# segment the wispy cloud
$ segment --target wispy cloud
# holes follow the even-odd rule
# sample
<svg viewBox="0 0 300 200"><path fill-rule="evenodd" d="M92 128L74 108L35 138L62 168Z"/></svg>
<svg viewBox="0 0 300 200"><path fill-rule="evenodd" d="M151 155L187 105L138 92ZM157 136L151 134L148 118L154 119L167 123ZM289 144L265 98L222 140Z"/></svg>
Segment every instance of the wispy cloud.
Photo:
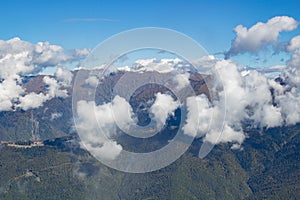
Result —
<svg viewBox="0 0 300 200"><path fill-rule="evenodd" d="M90 22L99 21L114 22L118 22L119 20L108 18L69 18L62 21L65 22Z"/></svg>

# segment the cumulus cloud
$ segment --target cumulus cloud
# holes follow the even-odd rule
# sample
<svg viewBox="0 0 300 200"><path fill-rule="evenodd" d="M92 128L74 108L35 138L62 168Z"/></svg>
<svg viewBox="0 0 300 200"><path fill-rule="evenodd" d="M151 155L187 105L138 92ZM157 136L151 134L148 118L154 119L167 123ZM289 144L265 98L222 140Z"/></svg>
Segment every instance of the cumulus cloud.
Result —
<svg viewBox="0 0 300 200"><path fill-rule="evenodd" d="M299 88L300 84L300 36L295 36L286 46L286 51L291 53L291 57L286 64L286 66L276 66L266 69L259 69L246 67L242 67L230 60L218 59L208 57L203 60L198 60L199 65L205 65L209 66L214 74L214 82L211 89L213 92L217 93L217 97L209 101L206 96L202 95L195 97L189 97L187 100L187 118L183 130L188 135L198 137L203 137L205 141L215 144L222 142L230 142L234 143L232 147L235 148L239 147L245 138L244 128L247 126L254 128L260 128L264 127L268 128L285 125L293 125L300 122L300 92ZM281 31L292 31L298 26L298 22L290 17L283 16L273 18L264 23L260 22L248 29L240 25L235 28L236 36L232 43L231 49L227 52L226 57L235 55L246 52L255 53L261 48L275 43ZM279 78L275 79L269 74L276 73ZM224 122L222 132L217 127L218 127ZM198 107L198 112L194 109ZM222 120L225 115L225 121Z"/></svg>
<svg viewBox="0 0 300 200"><path fill-rule="evenodd" d="M236 34L236 38L232 42L231 48L225 55L227 58L238 54L248 52L253 53L257 52L261 48L273 44L277 41L280 32L285 31L291 31L296 29L299 23L291 17L285 16L277 16L270 19L265 23L259 22L248 29L242 25L238 25L234 30Z"/></svg>
<svg viewBox="0 0 300 200"><path fill-rule="evenodd" d="M64 86L69 87L70 87L72 82L73 76L73 75L71 71L63 67L57 67L57 69L55 73L55 76L57 80L61 82Z"/></svg>
<svg viewBox="0 0 300 200"><path fill-rule="evenodd" d="M241 66L231 60L217 59L213 56L207 56L197 60L193 61L194 65L203 69L207 69L213 73L214 81L212 84L211 92L215 93L214 97L210 101L204 94L194 97L187 97L186 104L188 113L183 129L184 133L193 137L203 137L203 140L215 144L223 142L229 142L233 143L233 148L239 147L246 138L245 127L256 128L269 128L286 125L293 125L300 122L300 36L295 36L286 46L286 51L291 53L291 57L286 64L286 66L278 65L265 69L259 69ZM274 45L277 41L279 34L283 31L291 31L297 28L299 23L293 18L285 16L279 16L271 19L264 23L260 22L249 28L240 25L235 28L236 36L232 43L231 49L227 53L227 57L247 52L254 53L263 48L269 45ZM184 77L184 73L174 77L175 85L181 88L188 83L188 77ZM148 60L148 62L142 62L141 65L151 67L155 60ZM180 62L173 66L173 69L178 69L177 67L183 63ZM218 130L223 125L223 131ZM281 76L275 80L274 76ZM226 121L223 120L226 114Z"/></svg>
<svg viewBox="0 0 300 200"><path fill-rule="evenodd" d="M190 83L189 79L190 75L190 73L186 73L188 72L181 74L174 75L176 76L173 79L176 84L175 90L179 91L183 89L189 85Z"/></svg>
<svg viewBox="0 0 300 200"><path fill-rule="evenodd" d="M119 96L115 96L111 102L100 105L96 105L94 101L79 101L77 104L77 108L78 118L76 124L76 128L80 135L82 141L82 145L96 156L98 156L103 159L115 159L122 151L122 146L115 141L115 136L117 136L119 128L122 130L130 130L130 126L135 125L137 121L135 117L131 106L125 99ZM164 124L168 117L173 114L174 111L179 105L170 95L157 93L155 103L151 106L150 111L153 115L153 118L160 126Z"/></svg>
<svg viewBox="0 0 300 200"><path fill-rule="evenodd" d="M1 101L0 107L0 111L7 111L12 109L13 105L18 99L19 96L25 92L25 90L17 83L20 82L16 79L12 78L8 79L4 79L1 83L0 81L0 103Z"/></svg>
<svg viewBox="0 0 300 200"><path fill-rule="evenodd" d="M281 112L281 108L279 107L275 107L270 104L269 104L262 106L262 111L261 114L263 115L258 118L261 119L261 125L268 128L272 127L281 126L283 121Z"/></svg>
<svg viewBox="0 0 300 200"><path fill-rule="evenodd" d="M295 36L295 37L291 39L291 42L290 40L288 47L287 45L287 50L291 52L298 51L299 51L300 45L300 36Z"/></svg>
<svg viewBox="0 0 300 200"><path fill-rule="evenodd" d="M27 94L22 82L24 76L35 74L39 72L44 68L49 67L59 66L65 63L70 62L78 61L86 56L89 50L85 49L81 50L77 49L68 51L57 45L52 45L48 42L39 42L36 44L32 44L19 38L15 38L5 41L0 39L0 87L1 91L0 96L0 103L1 101L0 111L7 111L12 110L15 108L21 108L25 110L41 106L44 102L54 97L66 97L67 95L66 91L60 88L63 86L70 86L73 74L62 67L57 68L56 76L57 80L45 77L43 81L48 87L47 94L43 93L38 94L32 93Z"/></svg>
<svg viewBox="0 0 300 200"><path fill-rule="evenodd" d="M20 104L19 102L18 107L22 108L23 110L27 110L33 108L37 108L43 105L44 102L46 101L47 97L42 93L37 94L32 92L24 96L22 96L19 98Z"/></svg>
<svg viewBox="0 0 300 200"><path fill-rule="evenodd" d="M110 138L112 135L116 134L116 127L114 124L113 116L110 109L111 104L107 104L96 106L94 101L86 102L88 101L79 101L77 104L78 121L76 125L77 130L80 134L81 140L83 141L82 145L93 154L105 159L113 159L117 157L122 150L122 146L118 144ZM99 124L100 127L98 127L98 121L102 123Z"/></svg>
<svg viewBox="0 0 300 200"><path fill-rule="evenodd" d="M241 145L245 138L245 137L244 133L240 130L236 130L227 124L225 124L222 130L221 134L216 130L209 131L206 135L204 139L204 141L207 141L213 144L224 143L230 142L233 143L233 147L237 145Z"/></svg>
<svg viewBox="0 0 300 200"><path fill-rule="evenodd" d="M270 128L278 126L294 124L300 122L300 112L298 112L300 104L299 91L295 86L283 84L279 81L269 77L263 70L257 70L254 68L245 68L230 60L218 59L210 56L202 59L203 60L193 63L208 67L213 74L214 78L210 92L215 93L212 98L208 99L204 94L197 96L186 98L187 116L183 129L184 133L193 137L202 137L204 141L214 144L229 142L232 143L234 149L239 147L248 135L244 131L245 127L249 128ZM173 114L175 109L179 107L179 103L173 99L170 95L158 93L155 102L149 110L153 119L160 127L164 124L169 116ZM123 116L118 124L122 124L122 120L131 119L131 121L127 121L123 126L130 126L130 124L136 122L133 118L133 113L128 103L122 103L118 110L123 109L121 113L128 113ZM172 81L175 87L184 88L189 82L189 73L182 73L180 74L174 74ZM285 68L283 66L275 66L273 70L279 71ZM142 64L150 66L153 60ZM294 52L298 50L294 46L291 50ZM90 84L98 82L97 77ZM222 132L219 127L223 127ZM287 81L287 78L282 81Z"/></svg>
<svg viewBox="0 0 300 200"><path fill-rule="evenodd" d="M8 77L15 74L22 75L30 74L39 72L43 68L51 66L56 66L63 63L77 61L81 59L87 55L89 51L87 49L79 50L72 50L68 51L64 50L61 46L56 45L52 45L48 42L39 42L36 44L32 44L19 38L14 38L6 41L0 40L0 60L1 68L0 77L3 78Z"/></svg>
<svg viewBox="0 0 300 200"><path fill-rule="evenodd" d="M235 64L229 61L224 60L220 60L216 63L215 67L222 76L222 80L216 80L215 87L219 87L222 83L222 90L218 89L218 98L213 100L210 104L208 98L204 95L188 98L187 103L187 108L188 112L186 122L183 128L185 134L192 136L199 137L203 136L205 141L215 144L222 142L234 142L239 144L243 142L245 136L242 130L242 119L245 119L247 115L246 109L247 103L247 93L243 86L243 79ZM227 118L225 122L224 119L225 111ZM221 131L220 127L223 127L222 134Z"/></svg>
<svg viewBox="0 0 300 200"><path fill-rule="evenodd" d="M296 88L292 88L289 92L285 91L284 94L279 94L281 95L276 96L276 104L277 102L280 106L283 119L286 125L295 125L295 124L300 122L300 97L299 92L295 91L297 90Z"/></svg>
<svg viewBox="0 0 300 200"><path fill-rule="evenodd" d="M99 80L97 76L89 76L85 81L85 83L89 85L94 88L96 88L99 82Z"/></svg>
<svg viewBox="0 0 300 200"><path fill-rule="evenodd" d="M214 66L220 75L220 80L217 75L212 90L217 87L218 98L214 99L210 102L206 96L202 95L194 97L189 97L186 104L188 112L186 121L183 130L185 134L195 137L204 137L204 140L214 144L222 142L234 142L234 149L241 144L246 137L244 131L245 126L251 126L252 128L263 127L269 128L278 126L295 124L300 122L300 100L299 93L296 86L286 85L272 79L268 79L266 75L255 70L249 70L247 74L244 74L235 63L229 60L219 59ZM219 126L223 126L223 130L219 131ZM223 119L226 113L225 122ZM247 125L246 121L251 123Z"/></svg>
<svg viewBox="0 0 300 200"><path fill-rule="evenodd" d="M43 80L48 87L47 89L48 91L46 95L47 96L51 99L51 98L56 97L62 97L64 98L68 96L67 91L68 90L62 89L61 90L61 86L60 84L56 79L48 77L49 76L45 76L43 79Z"/></svg>
<svg viewBox="0 0 300 200"><path fill-rule="evenodd" d="M133 113L131 107L127 101L123 98L116 96L112 102L100 105L95 105L95 101L79 101L77 104L77 112L79 117L76 126L77 129L83 142L82 145L84 145L89 151L103 159L114 159L118 156L122 149L122 146L113 140L113 136L117 135L117 125L124 126L128 126L134 122L132 118Z"/></svg>
<svg viewBox="0 0 300 200"><path fill-rule="evenodd" d="M195 97L188 97L186 103L188 112L185 126L183 127L183 131L188 135L192 137L201 137L207 133L210 123L212 115L212 109L213 109L210 105L208 98L204 95L203 94Z"/></svg>
<svg viewBox="0 0 300 200"><path fill-rule="evenodd" d="M185 104L187 108L187 114L183 128L184 133L192 137L203 138L203 141L213 144L226 143L232 143L232 149L240 148L247 135L244 128L270 128L285 125L292 125L300 122L300 102L299 91L295 85L288 83L286 77L281 77L282 80L270 78L262 71L260 72L252 68L246 70L231 60L218 59L210 57L210 66L215 69L209 71L213 72L214 81L212 83L211 92L217 94L209 98L203 94L196 96L188 97ZM98 133L94 132L96 125L93 123L94 119L88 119L83 120L87 124L80 124L84 133L91 131L93 136L87 139L88 143L87 148L98 148L91 151L101 155L101 156L112 159L116 158L122 150L122 146L113 140L113 135L117 134L116 126L112 121L117 122L118 127L129 127L136 122L132 109L127 101L119 97L107 104L96 106L92 103L95 108L96 117L100 122L101 131L104 130L104 135L108 135L108 145L105 139L101 139L98 145L96 138L99 137ZM160 126L164 125L168 117L181 105L169 95L157 93L155 102L149 110L153 119ZM174 75L173 79L175 86L182 85L181 88L188 83L189 74L180 74L180 76ZM91 113L90 109L81 109L88 114ZM276 70L284 68L281 66L276 66ZM111 112L119 114L116 116L110 115ZM107 149L113 149L110 153ZM184 84L179 84L181 80ZM124 130L131 130L127 128Z"/></svg>
<svg viewBox="0 0 300 200"><path fill-rule="evenodd" d="M113 99L110 110L111 108L112 117L111 119L115 121L121 129L122 128L128 130L130 126L136 122L136 118L135 120L134 115L131 105L124 98L117 96Z"/></svg>
<svg viewBox="0 0 300 200"><path fill-rule="evenodd" d="M292 53L291 57L287 63L287 66L288 68L285 72L289 78L291 82L298 85L299 88L300 82L300 35L291 39L287 47L287 51L291 53Z"/></svg>
<svg viewBox="0 0 300 200"><path fill-rule="evenodd" d="M167 94L157 93L155 102L154 103L151 107L150 110L150 114L151 112L154 116L153 118L156 122L159 127L163 126L170 115L174 115L174 113L175 109L179 107L179 103L172 98L173 97Z"/></svg>
<svg viewBox="0 0 300 200"><path fill-rule="evenodd" d="M60 97L64 98L68 96L67 91L67 90L61 88L61 86L59 82L53 78L51 78L47 76L46 75L43 79L43 80L47 87L47 91L39 93L39 94L32 92L31 93L19 96L19 103L15 106L21 108L24 110L32 109L33 108L37 108L43 105L44 102L51 99L55 97Z"/></svg>

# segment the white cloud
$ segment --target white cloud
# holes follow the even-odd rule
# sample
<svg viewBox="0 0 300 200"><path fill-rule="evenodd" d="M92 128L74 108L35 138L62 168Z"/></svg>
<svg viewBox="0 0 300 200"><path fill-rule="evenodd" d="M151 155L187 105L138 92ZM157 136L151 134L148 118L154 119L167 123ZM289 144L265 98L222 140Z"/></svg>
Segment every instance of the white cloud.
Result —
<svg viewBox="0 0 300 200"><path fill-rule="evenodd" d="M76 126L85 147L91 152L95 155L101 158L106 159L114 159L118 156L122 149L122 146L113 140L112 137L117 134L117 125L124 126L128 126L134 122L132 118L132 111L131 107L128 102L124 99L116 95L112 102L97 106L94 101L86 102L88 101L79 101L77 104L78 122Z"/></svg>
<svg viewBox="0 0 300 200"><path fill-rule="evenodd" d="M0 103L1 101L0 111L11 110L15 107L26 109L35 108L41 106L45 101L55 97L67 97L67 91L60 89L63 86L69 86L72 79L72 73L61 67L57 69L56 76L58 82L54 79L47 77L44 78L44 82L49 86L47 93L43 93L37 94L33 93L27 94L22 84L22 77L25 76L35 74L39 72L44 68L58 66L64 63L69 62L78 61L88 54L88 49L78 50L78 49L66 51L61 47L56 45L52 45L48 42L40 42L36 44L32 44L18 38L14 38L6 41L0 40L0 87L1 91L0 96Z"/></svg>
<svg viewBox="0 0 300 200"><path fill-rule="evenodd" d="M105 159L114 159L122 152L122 146L115 141L114 140L114 136L116 136L118 131L117 127L121 128L121 130L130 130L130 126L135 125L136 121L132 108L128 102L123 97L116 96L111 102L96 106L94 101L79 101L77 104L77 109L78 117L76 127L80 135L83 145L96 156ZM179 105L170 95L158 93L156 97L156 100L149 110L154 115L153 119L160 125L164 125L169 115L172 115L174 111Z"/></svg>
<svg viewBox="0 0 300 200"><path fill-rule="evenodd" d="M150 71L156 71L162 73L166 73L170 72L174 70L174 65L179 64L177 63L181 61L179 59L173 60L175 59L163 59L159 60L154 58L152 59L137 60L135 63L134 69L139 72Z"/></svg>
<svg viewBox="0 0 300 200"><path fill-rule="evenodd" d="M122 71L141 72L139 73L147 72L151 72L155 71L161 73L168 73L173 72L177 70L181 71L186 68L190 69L190 64L178 58L162 59L150 58L152 59L141 59L137 60L133 63L131 67L127 66L121 67L118 68L118 70Z"/></svg>
<svg viewBox="0 0 300 200"><path fill-rule="evenodd" d="M209 101L205 95L198 95L200 96L192 97L188 97L187 100L187 107L188 111L186 123L183 128L184 133L192 137L201 137L207 133L211 120L213 109L210 105Z"/></svg>
<svg viewBox="0 0 300 200"><path fill-rule="evenodd" d="M212 57L208 57L209 65L212 69L214 80L212 84L211 92L215 94L210 102L204 94L194 97L189 97L186 102L187 110L187 118L183 127L184 133L193 137L203 137L203 140L215 144L223 142L228 142L233 143L233 148L240 147L246 136L243 129L246 124L244 122L251 122L250 127L264 127L268 128L296 123L300 121L300 112L294 112L299 109L300 103L297 90L290 90L288 86L281 85L264 74L259 72L252 68L247 69L246 73L244 68L230 60L218 59ZM155 102L149 110L158 126L163 126L168 118L180 104L169 95L158 93ZM133 118L132 110L129 104L123 99L115 100L110 103L115 112L119 113L118 117L113 119L121 126L127 127L136 122ZM172 80L174 83L174 87L184 88L189 82L189 72L182 74L175 74ZM103 114L101 118L104 124L107 119L110 123L112 119L108 114ZM141 63L149 66L157 61L149 60ZM283 66L277 66L273 69L283 69ZM225 127L221 133L220 130L221 126ZM226 120L224 121L224 112L226 112ZM94 82L98 82L96 76ZM105 127L111 127L107 123ZM119 144L113 143L119 148ZM108 109L103 113L108 113ZM124 130L130 130L128 127ZM270 92L272 87L273 93ZM114 134L114 131L109 132ZM293 112L293 114L287 114Z"/></svg>
<svg viewBox="0 0 300 200"><path fill-rule="evenodd" d="M286 92L285 94L277 96L276 99L278 104L280 105L283 118L284 118L285 124L289 125L293 125L300 122L300 98L299 93L297 93L295 88L294 88L290 91L292 92Z"/></svg>
<svg viewBox="0 0 300 200"><path fill-rule="evenodd" d="M245 108L246 106L245 97L246 99L245 91L240 86L240 76L236 72L233 64L226 61L221 61L217 65L218 68L222 67L227 74L223 74L225 91L218 91L218 99L210 103L207 97L203 94L196 97L189 97L187 100L187 111L188 109L187 118L183 130L185 134L195 137L204 137L204 141L214 144L229 142L240 144L245 140L245 136L242 130L242 120L247 116ZM225 121L224 120L225 111L227 117Z"/></svg>
<svg viewBox="0 0 300 200"><path fill-rule="evenodd" d="M17 101L19 96L25 92L25 90L19 85L17 80L13 79L9 78L11 79L6 79L2 82L0 84L0 103L1 101L0 111L7 111L12 109L13 104Z"/></svg>
<svg viewBox="0 0 300 200"><path fill-rule="evenodd" d="M261 125L268 128L279 126L281 126L283 122L283 120L281 114L281 108L275 107L270 104L265 104L267 105L263 105L262 112L261 121Z"/></svg>
<svg viewBox="0 0 300 200"><path fill-rule="evenodd" d="M287 47L287 52L288 50L292 54L290 59L287 63L287 70L285 70L285 72L289 79L289 81L293 83L294 84L298 85L299 88L300 86L300 35L291 39L288 46Z"/></svg>
<svg viewBox="0 0 300 200"><path fill-rule="evenodd" d="M217 59L212 55L206 55L208 56L204 56L199 59L192 61L192 64L197 67L197 68L202 70L205 71L210 69L214 67L217 61Z"/></svg>
<svg viewBox="0 0 300 200"><path fill-rule="evenodd" d="M265 23L259 22L248 29L242 25L238 25L234 30L236 34L236 38L232 41L232 45L230 49L226 54L226 57L228 57L247 52L255 53L261 48L271 44L274 44L277 40L280 32L285 31L291 31L296 29L299 23L291 17L285 16L277 16L272 18Z"/></svg>
<svg viewBox="0 0 300 200"><path fill-rule="evenodd" d="M64 98L68 96L67 91L68 90L62 89L61 90L61 86L57 80L53 78L51 78L47 76L46 75L43 79L43 80L48 87L48 91L46 95L49 99L56 97L62 97Z"/></svg>
<svg viewBox="0 0 300 200"><path fill-rule="evenodd" d="M22 96L19 98L20 104L19 102L18 107L20 107L24 110L27 110L33 108L37 108L43 105L44 102L46 101L47 97L42 93L37 94L32 92L24 96Z"/></svg>
<svg viewBox="0 0 300 200"><path fill-rule="evenodd" d="M89 76L85 81L85 83L95 88L96 88L99 82L99 78L98 80L97 76Z"/></svg>
<svg viewBox="0 0 300 200"><path fill-rule="evenodd" d="M186 101L187 111L187 117L183 129L184 133L193 137L203 137L203 140L215 144L228 142L232 143L232 148L236 149L241 146L246 137L244 130L245 126L250 126L250 128L264 127L269 128L278 126L294 124L300 122L300 103L299 90L293 86L289 85L282 85L278 82L259 72L252 68L247 69L246 73L244 68L230 60L211 58L214 62L209 62L212 69L214 79L210 93L215 94L210 100L203 94L198 96L188 97ZM112 139L112 135L117 134L116 123L121 127L128 127L124 130L130 130L130 126L136 122L132 109L128 102L124 98L116 97L112 102L95 107L96 118L100 123L101 130L108 136L108 142L104 139L100 139L101 143L95 138L100 136L93 132L95 126L94 119L89 119L89 116L85 119L86 123L82 126L85 133L91 131L94 135L87 139L89 148L97 148L92 151L102 154L106 154L106 147L111 147L115 153L107 152L106 158L114 158L122 151L122 146ZM176 101L170 95L158 93L155 102L149 110L158 126L163 126L168 118L180 104ZM189 73L175 74L173 78L174 86L182 88L189 83ZM85 112L90 116L91 110L84 108ZM112 111L119 114L116 116L110 114ZM273 69L282 69L282 66L277 66ZM153 63L153 60L142 64ZM98 82L96 76L94 82ZM226 113L226 121L223 120ZM223 127L222 132L219 127Z"/></svg>
<svg viewBox="0 0 300 200"><path fill-rule="evenodd" d="M247 75L242 72L236 64L229 60L225 60L219 59L214 66L218 71L220 78L215 74L215 82L211 90L217 92L217 97L210 103L206 96L202 95L195 97L189 97L187 100L187 118L183 130L185 134L195 137L200 137L204 136L204 140L216 144L222 142L231 142L235 143L234 148L240 145L245 138L245 134L243 130L246 121L251 121L251 127L264 127L268 128L285 125L295 124L300 122L300 100L299 91L295 86L283 85L254 70L248 70ZM218 129L224 122L224 128L222 132ZM226 121L222 119L226 113ZM271 87L273 90L273 95L271 92Z"/></svg>
<svg viewBox="0 0 300 200"><path fill-rule="evenodd" d="M167 94L157 93L155 102L154 103L151 107L150 110L150 114L151 112L154 116L153 118L156 122L158 126L158 127L162 127L165 123L169 115L174 115L174 113L175 109L179 107L179 103L172 98L173 97Z"/></svg>
<svg viewBox="0 0 300 200"><path fill-rule="evenodd" d="M81 59L88 54L88 50L85 49L81 50L74 50L66 51L61 47L56 45L52 45L48 42L39 42L36 44L32 44L19 38L14 38L6 41L0 40L0 50L1 54L0 59L0 65L1 69L0 74L0 78L5 78L15 74L22 75L39 72L43 68L51 66L56 66L63 63L77 61Z"/></svg>
<svg viewBox="0 0 300 200"><path fill-rule="evenodd" d="M176 84L175 90L178 91L182 90L183 89L190 84L189 77L190 77L190 73L187 73L187 72L183 74L179 74L175 75L175 77L173 79Z"/></svg>
<svg viewBox="0 0 300 200"><path fill-rule="evenodd" d="M213 129L207 133L204 139L204 140L213 144L224 143L230 142L234 143L232 147L234 148L238 143L238 145L242 143L245 139L245 136L243 132L234 130L232 127L227 124L225 124L221 134L216 130Z"/></svg>
<svg viewBox="0 0 300 200"><path fill-rule="evenodd" d="M73 76L72 72L65 68L61 67L57 67L57 69L55 73L55 76L57 80L61 82L64 86L69 87L70 87L72 82Z"/></svg>
<svg viewBox="0 0 300 200"><path fill-rule="evenodd" d="M129 130L129 127L136 122L136 118L135 120L134 115L131 105L123 98L118 96L116 96L113 100L111 104L112 121L114 120L117 124L118 126L124 130Z"/></svg>
<svg viewBox="0 0 300 200"><path fill-rule="evenodd" d="M62 97L64 98L68 96L67 92L65 89L61 89L61 85L54 79L47 76L46 75L43 79L43 80L48 87L46 91L44 93L42 92L38 94L33 92L32 92L28 94L21 95L18 97L19 103L15 106L21 108L24 110L32 109L33 108L37 108L43 105L43 103L55 97Z"/></svg>
<svg viewBox="0 0 300 200"><path fill-rule="evenodd" d="M287 50L291 52L298 51L300 50L300 35L296 36L290 40L288 47L287 45Z"/></svg>

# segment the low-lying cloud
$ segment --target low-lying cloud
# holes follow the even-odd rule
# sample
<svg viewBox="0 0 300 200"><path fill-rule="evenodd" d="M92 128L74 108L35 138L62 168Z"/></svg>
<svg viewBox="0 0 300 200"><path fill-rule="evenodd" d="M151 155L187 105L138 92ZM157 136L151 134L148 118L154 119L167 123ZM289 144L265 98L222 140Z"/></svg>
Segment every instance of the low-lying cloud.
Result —
<svg viewBox="0 0 300 200"><path fill-rule="evenodd" d="M218 89L218 98L209 103L207 96L203 95L187 98L187 105L188 113L186 123L183 129L186 134L195 137L204 137L204 140L216 144L222 142L232 142L240 145L247 136L243 129L247 126L254 128L268 128L286 125L293 125L300 122L300 113L299 109L300 101L299 91L295 83L291 81L288 77L281 77L284 83L270 79L265 75L254 70L250 70L246 75L240 70L238 65L229 60L218 59L214 67L218 70L222 80L215 79L215 86L222 84L222 89ZM216 127L220 127L219 123L223 123L224 128L221 133ZM221 118L226 114L225 121ZM199 112L194 110L198 107Z"/></svg>
<svg viewBox="0 0 300 200"><path fill-rule="evenodd" d="M10 111L16 108L20 108L25 110L40 107L46 101L56 97L66 97L68 92L62 87L71 87L72 73L61 65L72 62L77 62L85 57L89 53L89 49L83 49L81 50L77 49L66 51L61 47L56 45L52 45L48 42L39 42L36 44L32 44L19 38L14 38L6 41L0 40L0 99L1 104L0 107L0 111ZM55 74L54 79L46 76L43 80L44 84L48 87L46 93L27 93L23 83L23 78L26 76L34 75L40 72L45 68L50 67L56 67L59 66Z"/></svg>
<svg viewBox="0 0 300 200"><path fill-rule="evenodd" d="M84 101L82 100L77 103L77 111L78 117L76 125L77 130L79 133L82 141L81 145L97 157L103 159L115 159L121 152L123 148L115 139L118 134L119 128L123 130L129 130L131 126L135 125L137 121L134 115L131 105L123 98L119 96L115 96L111 102L96 106L95 101ZM155 103L151 106L150 111L153 115L153 120L155 120L158 126L163 126L169 116L173 114L175 109L180 105L169 95L157 93Z"/></svg>

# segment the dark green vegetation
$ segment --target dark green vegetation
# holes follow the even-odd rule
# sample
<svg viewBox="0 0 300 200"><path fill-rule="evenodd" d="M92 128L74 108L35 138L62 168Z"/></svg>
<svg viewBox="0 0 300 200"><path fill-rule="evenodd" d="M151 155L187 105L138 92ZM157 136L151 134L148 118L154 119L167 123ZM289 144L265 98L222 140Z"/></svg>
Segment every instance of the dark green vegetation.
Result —
<svg viewBox="0 0 300 200"><path fill-rule="evenodd" d="M86 152L78 148L74 140L58 139L45 142L46 146L25 149L2 146L0 157L0 170L1 174L0 185L0 199L297 199L300 192L300 158L299 154L300 134L300 125L286 128L280 128L249 132L249 138L245 142L242 150L231 150L229 144L216 146L210 154L204 159L197 158L196 153L201 142L199 140L194 142L189 151L173 164L165 168L155 172L143 174L127 174L106 167L94 159Z"/></svg>

